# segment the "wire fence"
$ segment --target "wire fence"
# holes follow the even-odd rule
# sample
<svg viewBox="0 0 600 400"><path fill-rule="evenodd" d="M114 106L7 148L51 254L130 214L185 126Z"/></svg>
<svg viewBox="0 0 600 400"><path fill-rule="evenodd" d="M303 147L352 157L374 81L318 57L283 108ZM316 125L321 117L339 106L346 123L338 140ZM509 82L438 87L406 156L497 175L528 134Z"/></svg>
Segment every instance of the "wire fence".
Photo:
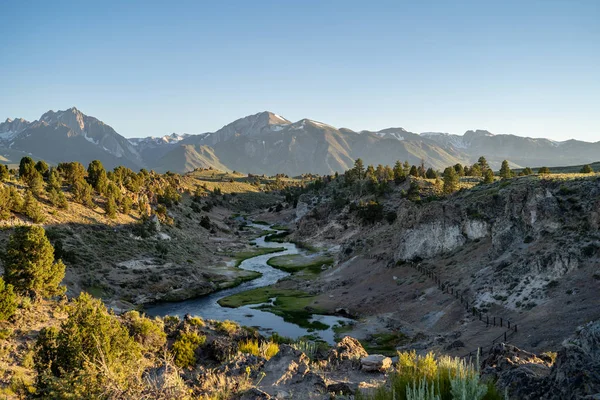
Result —
<svg viewBox="0 0 600 400"><path fill-rule="evenodd" d="M454 289L453 285L443 280L436 272L429 268L425 267L418 263L409 263L409 265L434 281L440 290L456 298L465 307L466 311L470 313L477 319L488 326L506 328L504 332L491 341L491 346L484 348L481 347L460 357L467 358L477 354L484 355L497 343L501 342L508 343L510 338L517 334L518 330L518 326L515 322L503 317L493 316L484 313L475 306L473 301L470 302L466 295L461 291Z"/></svg>

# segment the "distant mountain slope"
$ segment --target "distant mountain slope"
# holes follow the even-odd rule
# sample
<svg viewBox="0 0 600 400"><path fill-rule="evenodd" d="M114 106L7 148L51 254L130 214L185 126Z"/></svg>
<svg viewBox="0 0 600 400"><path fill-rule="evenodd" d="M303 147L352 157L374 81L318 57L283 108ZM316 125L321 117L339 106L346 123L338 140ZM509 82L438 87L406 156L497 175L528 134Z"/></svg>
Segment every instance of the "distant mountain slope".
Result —
<svg viewBox="0 0 600 400"><path fill-rule="evenodd" d="M99 159L109 168L122 165L138 169L143 166L143 161L133 145L125 138L117 133L112 127L93 117L89 117L73 107L64 111L49 111L41 116L39 120L30 123L23 120L8 120L0 126L0 153L2 153L2 147L30 154L35 158L43 159L53 163L64 161L79 161L83 163L88 163L95 159Z"/></svg>
<svg viewBox="0 0 600 400"><path fill-rule="evenodd" d="M366 163L383 164L393 164L397 159L408 160L413 163L419 163L422 158L429 164L439 169L454 163L468 161L463 155L453 150L447 151L433 141L424 139L418 135L396 128L380 132L362 132L358 133L348 129L339 129L321 122L305 119L292 123L279 115L268 112L263 112L237 120L213 133L188 137L180 143L211 146L221 163L226 165L228 169L260 174L284 173L290 175L309 173L331 174L337 171L341 172L351 167L355 159L361 157ZM173 170L179 168L180 157L169 157L176 163L169 165L163 163L162 168ZM194 155L186 155L188 159Z"/></svg>
<svg viewBox="0 0 600 400"><path fill-rule="evenodd" d="M216 156L213 149L209 146L186 144L180 144L157 160L153 169L159 172L163 172L170 171L174 172L191 171L197 168L207 168L212 167L219 170L226 171L232 171L227 165L221 163L220 159Z"/></svg>
<svg viewBox="0 0 600 400"><path fill-rule="evenodd" d="M513 165L524 166L546 165L551 166L569 165L593 162L600 160L600 142L592 143L574 140L559 142L543 138L530 138L513 135L503 134L496 135L484 130L468 131L462 136L439 133L422 133L421 136L432 140L445 147L451 147L469 155L469 159L473 160L480 155L485 155L492 165L497 167L504 159L510 160Z"/></svg>
<svg viewBox="0 0 600 400"><path fill-rule="evenodd" d="M136 149L145 165L153 166L157 165L157 162L167 153L180 145L183 140L191 135L188 134L179 135L173 132L173 134L160 137L134 138L128 140Z"/></svg>
<svg viewBox="0 0 600 400"><path fill-rule="evenodd" d="M214 167L223 170L272 175L278 173L297 175L304 173L330 174L346 170L352 166L355 159L360 158L367 164L393 164L397 160L407 160L412 164L418 164L423 160L426 165L441 170L456 163L472 164L482 155L486 157L493 168L498 169L503 159L508 159L513 167L544 165L548 166L575 165L600 161L600 142L590 143L574 140L559 142L541 138L537 139L508 135L496 135L484 130L467 131L464 135L430 132L416 134L399 127L380 130L356 132L346 128L337 128L322 122L306 119L293 122L279 115L265 111L239 119L214 132L130 139L126 139L105 123L73 108L63 111L49 111L32 123L23 119L8 119L0 125L0 155L5 163L16 164L24 154L54 163L73 159L87 164L94 159L100 159L109 169L121 164L134 169L145 168L160 171L186 172L198 168Z"/></svg>

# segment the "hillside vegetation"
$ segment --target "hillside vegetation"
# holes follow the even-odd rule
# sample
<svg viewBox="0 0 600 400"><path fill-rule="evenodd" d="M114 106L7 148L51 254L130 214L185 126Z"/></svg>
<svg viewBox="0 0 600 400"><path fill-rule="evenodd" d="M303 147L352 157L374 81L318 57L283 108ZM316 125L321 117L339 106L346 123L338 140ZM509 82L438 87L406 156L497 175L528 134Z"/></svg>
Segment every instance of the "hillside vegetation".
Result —
<svg viewBox="0 0 600 400"><path fill-rule="evenodd" d="M86 166L67 162L52 167L24 156L17 170L0 166L0 240L2 275L0 282L0 389L7 398L208 399L332 398L345 399L423 399L579 398L600 391L595 372L600 362L594 350L600 341L599 313L600 179L591 167L574 174L555 174L542 168L514 173L506 162L494 173L483 156L470 166L456 164L440 171L399 161L394 165L365 166L359 158L346 173L317 177L256 176L203 168L184 175L130 170L120 166L109 172L97 160ZM273 252L268 264L291 274L277 283L222 298L219 303L227 307L255 305L306 329L322 329L322 323L311 318L316 313L352 317L355 323L336 328L338 343L331 347L308 336L293 341L274 332L267 337L231 321L209 321L198 316L147 318L135 308L152 302L188 299L234 286L261 274L236 268L243 259ZM273 227L269 241L292 241L304 251L298 255L276 256L280 248L254 248L249 242L266 233L246 223L250 218ZM386 354L398 356L395 363Z"/></svg>

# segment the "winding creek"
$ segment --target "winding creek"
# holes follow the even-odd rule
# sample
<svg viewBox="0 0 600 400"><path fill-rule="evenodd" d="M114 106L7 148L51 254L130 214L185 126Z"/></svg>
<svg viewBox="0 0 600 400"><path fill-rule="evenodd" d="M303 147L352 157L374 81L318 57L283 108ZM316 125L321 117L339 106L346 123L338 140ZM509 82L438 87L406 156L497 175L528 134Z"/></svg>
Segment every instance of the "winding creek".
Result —
<svg viewBox="0 0 600 400"><path fill-rule="evenodd" d="M285 251L261 255L244 260L238 267L244 269L262 273L262 277L243 283L236 287L216 292L203 297L180 302L162 303L147 306L145 311L149 315L154 316L177 315L181 317L187 314L198 315L206 319L227 320L235 321L242 325L256 327L263 335L269 335L275 332L281 335L295 339L307 335L316 336L330 344L334 344L334 332L332 328L342 322L347 323L352 321L343 317L313 314L312 321L318 321L328 325L328 329L311 331L289 322L284 321L283 318L269 312L257 309L258 305L250 305L233 308L222 307L218 304L218 300L231 295L257 288L271 285L290 274L267 265L267 260L273 257L283 255L298 254L302 252L295 244L287 242L283 243L265 242L265 235L255 240L257 247L264 247L268 248L283 247ZM264 225L251 224L247 225L260 229L271 229Z"/></svg>

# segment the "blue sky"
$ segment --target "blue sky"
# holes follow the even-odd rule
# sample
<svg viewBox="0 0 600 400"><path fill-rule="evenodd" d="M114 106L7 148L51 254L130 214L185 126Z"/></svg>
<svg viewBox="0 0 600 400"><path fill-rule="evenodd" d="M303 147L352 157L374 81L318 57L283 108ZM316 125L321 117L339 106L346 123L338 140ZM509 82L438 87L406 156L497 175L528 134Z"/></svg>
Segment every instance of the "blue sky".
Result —
<svg viewBox="0 0 600 400"><path fill-rule="evenodd" d="M463 134L468 128L554 139L600 140L600 0L490 1L184 1L158 2L148 1L2 1L0 5L0 117L36 119L48 109L63 109L73 106L108 123L126 137L213 131L240 117L268 109L294 121L305 117L357 130L400 126L413 132L438 131Z"/></svg>

